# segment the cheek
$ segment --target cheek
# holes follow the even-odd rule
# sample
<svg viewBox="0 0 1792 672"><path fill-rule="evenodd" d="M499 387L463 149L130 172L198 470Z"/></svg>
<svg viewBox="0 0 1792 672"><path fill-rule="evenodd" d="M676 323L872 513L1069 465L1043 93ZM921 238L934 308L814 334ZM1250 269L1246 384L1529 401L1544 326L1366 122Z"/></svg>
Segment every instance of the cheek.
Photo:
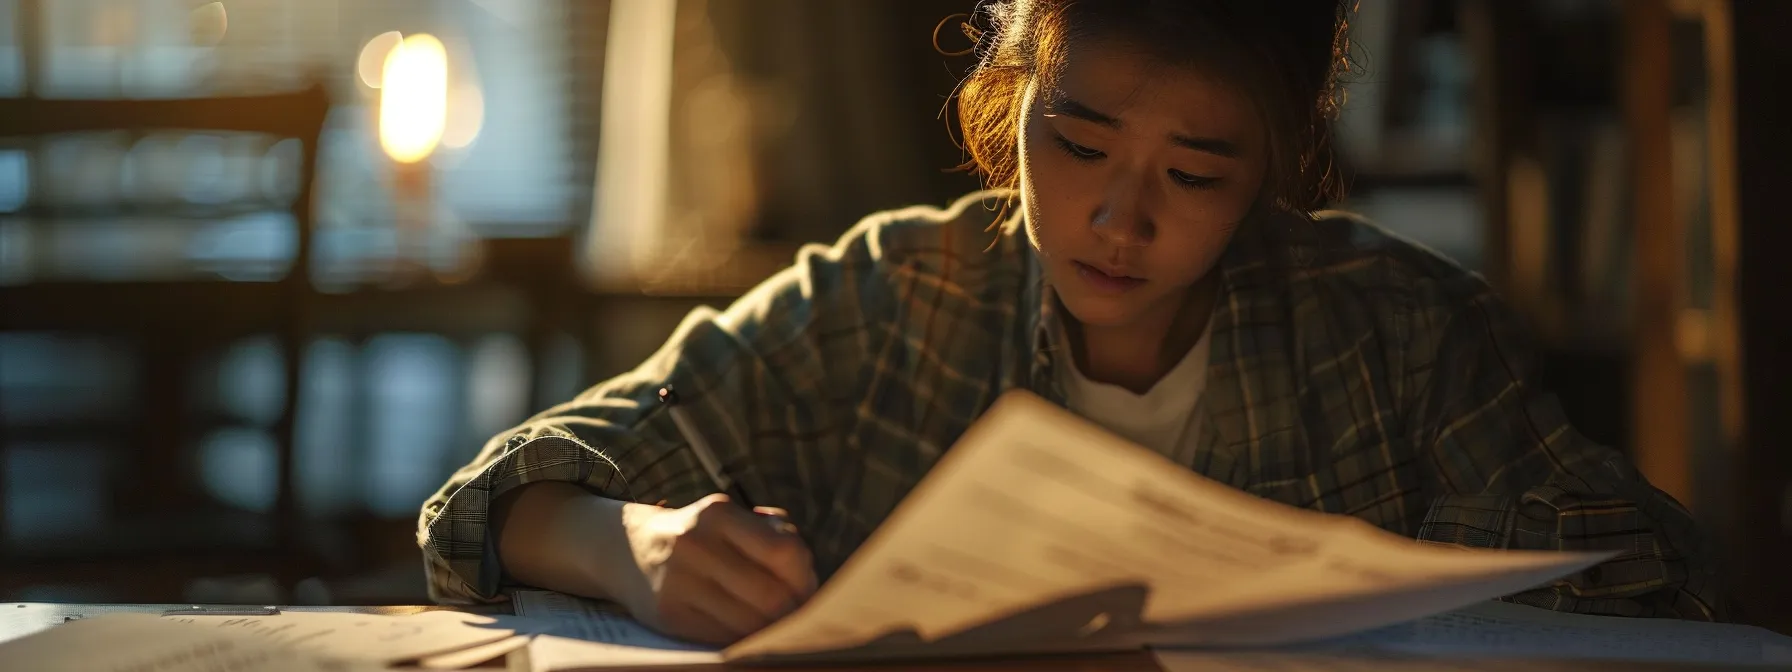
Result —
<svg viewBox="0 0 1792 672"><path fill-rule="evenodd" d="M1239 221L1248 213L1250 199L1242 199L1242 206L1222 194L1211 194L1205 206L1185 208L1181 217L1164 219L1149 253L1150 265L1157 277L1178 285L1193 283L1207 274L1229 246L1239 226Z"/></svg>
<svg viewBox="0 0 1792 672"><path fill-rule="evenodd" d="M1215 199L1223 203L1230 222L1239 222L1247 216L1263 195L1267 170L1263 157L1263 151L1259 149L1252 149L1249 154L1250 158L1237 168L1236 177L1227 184L1215 195Z"/></svg>
<svg viewBox="0 0 1792 672"><path fill-rule="evenodd" d="M1239 180L1213 191L1196 194L1171 208L1178 215L1161 220L1166 224L1159 229L1159 247L1185 268L1192 264L1204 268L1204 264L1217 258L1222 253L1245 218L1249 216L1256 202L1260 185L1254 181Z"/></svg>
<svg viewBox="0 0 1792 672"><path fill-rule="evenodd" d="M1157 268L1165 270L1169 274L1185 280L1197 279L1205 274L1228 246L1237 227L1234 223L1214 221L1200 222L1185 222L1173 227L1167 227L1157 242Z"/></svg>
<svg viewBox="0 0 1792 672"><path fill-rule="evenodd" d="M1242 191L1235 193L1221 193L1210 196L1205 207L1200 208L1204 215L1199 222L1191 222L1190 233L1208 243L1217 242L1223 244L1229 240L1232 234L1249 215L1258 194L1253 190L1248 192Z"/></svg>
<svg viewBox="0 0 1792 672"><path fill-rule="evenodd" d="M1065 180L1067 172L1062 164L1065 157L1041 137L1039 132L1029 127L1028 132L1021 134L1018 157L1023 181L1028 182L1032 192L1038 197L1056 198Z"/></svg>
<svg viewBox="0 0 1792 672"><path fill-rule="evenodd" d="M1023 136L1019 155L1023 205L1027 219L1027 231L1033 246L1045 257L1057 256L1052 252L1075 244L1076 226L1066 214L1077 211L1080 197L1079 189L1086 190L1088 181L1076 179L1073 169L1080 167L1066 164L1072 161L1056 152L1056 148L1035 139L1035 133Z"/></svg>

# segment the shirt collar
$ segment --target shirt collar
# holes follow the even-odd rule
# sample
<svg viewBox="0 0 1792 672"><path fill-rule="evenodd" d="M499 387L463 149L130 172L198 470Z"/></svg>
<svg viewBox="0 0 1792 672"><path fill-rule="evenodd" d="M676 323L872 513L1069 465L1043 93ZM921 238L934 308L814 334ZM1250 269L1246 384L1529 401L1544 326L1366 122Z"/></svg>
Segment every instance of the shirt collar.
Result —
<svg viewBox="0 0 1792 672"><path fill-rule="evenodd" d="M1025 219L1023 209L1017 198L1013 205L1014 210L1002 225L1003 235L1014 245L1018 246L1024 269L1024 283L1017 312L1016 347L1025 357L1024 368L1027 372L1025 386L1033 392L1060 405L1064 404L1064 394L1053 374L1056 354L1051 327L1056 312L1054 295L1044 276L1040 262L1025 229Z"/></svg>

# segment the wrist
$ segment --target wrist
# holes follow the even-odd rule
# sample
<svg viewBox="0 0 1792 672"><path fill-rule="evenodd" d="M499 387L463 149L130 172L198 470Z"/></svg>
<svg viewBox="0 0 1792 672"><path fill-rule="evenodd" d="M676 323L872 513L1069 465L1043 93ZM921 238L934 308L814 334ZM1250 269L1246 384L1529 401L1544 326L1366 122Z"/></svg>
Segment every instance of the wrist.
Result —
<svg viewBox="0 0 1792 672"><path fill-rule="evenodd" d="M594 536L595 545L583 556L589 581L601 589L605 597L621 605L638 618L648 617L653 601L653 579L641 557L641 545L648 542L643 530L653 515L662 509L655 506L593 497L592 501L580 503L591 512L578 517L582 520L568 522L590 530L594 523L605 532Z"/></svg>
<svg viewBox="0 0 1792 672"><path fill-rule="evenodd" d="M582 596L627 602L639 580L629 576L641 574L629 551L629 539L621 519L624 503L599 497L577 484L562 482L537 482L519 487L493 508L494 519L502 520L497 536L500 558L510 576L527 585Z"/></svg>

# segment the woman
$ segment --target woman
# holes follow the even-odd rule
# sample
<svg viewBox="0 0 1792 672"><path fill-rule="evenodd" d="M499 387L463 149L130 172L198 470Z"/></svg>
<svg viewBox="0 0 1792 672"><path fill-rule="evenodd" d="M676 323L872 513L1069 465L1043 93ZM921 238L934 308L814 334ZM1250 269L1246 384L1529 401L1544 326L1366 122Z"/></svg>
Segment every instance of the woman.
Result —
<svg viewBox="0 0 1792 672"><path fill-rule="evenodd" d="M1621 455L1581 438L1532 379L1534 365L1504 308L1478 276L1363 222L1320 209L1338 193L1327 140L1349 9L1336 0L1125 0L1002 0L982 8L976 67L957 97L965 149L991 188L941 210L918 208L870 216L827 249L816 247L723 312L697 311L650 360L497 438L423 507L419 533L437 599L487 601L510 582L617 600L648 625L690 639L725 644L795 609L852 552L1003 390L1027 388L1206 476L1274 501L1361 518L1401 534L1452 545L1538 549L1623 549L1614 561L1511 599L1546 608L1617 615L1723 619L1706 544L1681 506L1647 484ZM752 510L715 490L690 445L708 445L745 499L782 508Z"/></svg>

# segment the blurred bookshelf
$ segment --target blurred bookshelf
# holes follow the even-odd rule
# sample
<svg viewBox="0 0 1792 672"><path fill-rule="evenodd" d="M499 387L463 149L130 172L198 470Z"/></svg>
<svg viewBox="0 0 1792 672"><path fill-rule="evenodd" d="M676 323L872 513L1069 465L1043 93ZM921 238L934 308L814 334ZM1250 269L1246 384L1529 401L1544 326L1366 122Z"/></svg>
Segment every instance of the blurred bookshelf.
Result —
<svg viewBox="0 0 1792 672"><path fill-rule="evenodd" d="M1768 102L1739 96L1737 84L1752 54L1756 76L1786 63L1740 13L1785 16L1771 4L1717 0L1579 0L1572 2L1473 0L1461 4L1461 22L1475 67L1471 167L1484 209L1484 271L1533 325L1546 351L1570 355L1582 365L1604 361L1627 398L1620 407L1625 449L1653 484L1673 495L1715 534L1732 584L1758 586L1749 592L1731 591L1746 617L1783 630L1792 623L1792 612L1782 604L1791 587L1760 564L1788 548L1788 471L1773 436L1761 432L1775 420L1751 416L1744 410L1783 403L1783 390L1769 390L1778 344L1746 329L1748 315L1773 314L1778 289L1748 278L1741 257L1776 234L1743 227L1737 176L1776 168L1739 162L1738 117Z"/></svg>
<svg viewBox="0 0 1792 672"><path fill-rule="evenodd" d="M1710 509L1715 482L1696 487L1697 474L1723 472L1697 463L1722 456L1725 440L1717 419L1725 403L1738 404L1737 390L1720 381L1731 334L1713 326L1724 318L1726 272L1717 253L1733 233L1713 225L1708 115L1711 107L1705 17L1711 3L1644 1L1498 2L1476 0L1462 4L1462 25L1476 65L1472 167L1485 209L1484 270L1531 324L1545 350L1622 363L1620 377L1631 397L1625 421L1626 448L1651 480L1696 510Z"/></svg>

